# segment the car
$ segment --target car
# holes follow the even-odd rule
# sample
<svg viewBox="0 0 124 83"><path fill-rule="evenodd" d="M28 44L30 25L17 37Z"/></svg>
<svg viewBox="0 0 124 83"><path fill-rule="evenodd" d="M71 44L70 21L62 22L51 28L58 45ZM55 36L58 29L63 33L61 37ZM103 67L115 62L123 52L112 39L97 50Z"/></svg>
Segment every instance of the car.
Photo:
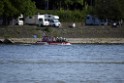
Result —
<svg viewBox="0 0 124 83"><path fill-rule="evenodd" d="M50 21L49 19L50 26L55 27L61 27L61 24L59 20L57 19L51 19Z"/></svg>

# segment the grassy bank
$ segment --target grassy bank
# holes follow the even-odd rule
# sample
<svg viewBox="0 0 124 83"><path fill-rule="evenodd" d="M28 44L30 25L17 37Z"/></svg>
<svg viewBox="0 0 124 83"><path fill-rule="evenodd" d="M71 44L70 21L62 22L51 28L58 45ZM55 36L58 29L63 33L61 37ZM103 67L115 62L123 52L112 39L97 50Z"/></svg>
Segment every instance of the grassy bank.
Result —
<svg viewBox="0 0 124 83"><path fill-rule="evenodd" d="M33 38L33 35L37 35L38 38L41 38L44 31L46 32L46 35L54 36L58 37L56 36L60 36L68 38L124 38L124 27L113 28L109 27L99 26L84 26L80 23L78 23L76 28L71 28L67 25L70 25L67 23L63 23L63 24L62 28L58 28L48 27L47 28L43 27L29 26L12 26L4 27L0 26L0 38Z"/></svg>
<svg viewBox="0 0 124 83"><path fill-rule="evenodd" d="M39 28L35 26L1 26L0 29L0 38L29 38L33 37L34 34L37 34L39 38L40 36L41 38L41 33L40 28Z"/></svg>

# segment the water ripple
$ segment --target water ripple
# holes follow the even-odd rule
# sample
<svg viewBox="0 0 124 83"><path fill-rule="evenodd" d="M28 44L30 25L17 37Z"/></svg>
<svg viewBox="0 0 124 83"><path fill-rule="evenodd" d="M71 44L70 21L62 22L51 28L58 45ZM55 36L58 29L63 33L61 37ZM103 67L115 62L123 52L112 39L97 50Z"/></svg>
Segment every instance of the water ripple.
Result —
<svg viewBox="0 0 124 83"><path fill-rule="evenodd" d="M14 64L124 64L124 61L97 61L99 60L93 61L95 60L91 61L93 60L87 61L54 61L40 60L35 61L37 60L0 60L0 64L11 64L9 63Z"/></svg>

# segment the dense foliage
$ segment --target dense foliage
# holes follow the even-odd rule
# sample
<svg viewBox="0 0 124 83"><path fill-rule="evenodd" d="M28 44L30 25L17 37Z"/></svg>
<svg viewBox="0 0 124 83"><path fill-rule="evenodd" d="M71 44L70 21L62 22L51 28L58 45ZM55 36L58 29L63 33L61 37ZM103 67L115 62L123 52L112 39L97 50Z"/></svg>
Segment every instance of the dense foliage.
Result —
<svg viewBox="0 0 124 83"><path fill-rule="evenodd" d="M62 10L60 9L69 10L81 10L87 5L93 5L95 1L96 0L31 0L33 1L37 2L36 3L37 8L40 9L45 10L43 9L52 10Z"/></svg>
<svg viewBox="0 0 124 83"><path fill-rule="evenodd" d="M40 13L39 12L43 14L47 13L50 14L54 14L59 15L63 22L64 21L83 21L83 20L87 14L92 14L101 18L110 19L115 19L117 20L122 18L124 19L124 5L124 0L0 0L0 18L3 18L5 24L8 24L8 22L5 22L13 18L17 18L20 14L23 14L25 16L29 16L35 14L35 11L37 9L39 10L36 13Z"/></svg>
<svg viewBox="0 0 124 83"><path fill-rule="evenodd" d="M49 14L58 15L60 17L60 21L63 22L83 22L83 20L85 17L87 13L83 11L79 11L77 10L73 11L67 10L46 10L48 11L44 10L39 10L37 11L41 14Z"/></svg>
<svg viewBox="0 0 124 83"><path fill-rule="evenodd" d="M61 12L57 15L60 15L61 17L60 13L62 13L61 11L66 11L62 14L64 14L63 17L64 15L67 19L70 18L74 18L76 12L75 11L76 9L77 13L80 12L80 14L76 14L76 17L80 17L78 19L83 17L85 16L81 16L81 14L84 15L90 13L88 14L92 14L98 17L106 19L107 17L107 19L118 20L122 18L124 18L124 11L123 13L124 7L124 0L32 0L36 2L36 5L38 9L45 10L59 10L56 12L60 11ZM74 13L70 13L71 10ZM74 19L69 19L72 20ZM68 10L68 14L67 12ZM52 11L51 13L53 13ZM70 14L72 15L69 15Z"/></svg>
<svg viewBox="0 0 124 83"><path fill-rule="evenodd" d="M42 14L47 14L45 13L50 14L52 14L59 15L61 19L60 20L65 22L69 21L68 22L72 21L70 22L82 22L87 14L90 13L91 7L92 6L94 6L94 1L96 0L31 0L33 1L37 2L36 3L37 8L41 11L37 11Z"/></svg>
<svg viewBox="0 0 124 83"><path fill-rule="evenodd" d="M35 13L35 9L36 9L35 3L30 0L4 0L0 1L0 12L1 10L0 15L2 17L4 22L2 22L6 24L5 25L9 24L9 20L11 20L13 18L17 18L20 14L24 14L26 16L27 15L31 15Z"/></svg>
<svg viewBox="0 0 124 83"><path fill-rule="evenodd" d="M124 0L118 0L119 2L119 4L121 11L123 19L124 19Z"/></svg>
<svg viewBox="0 0 124 83"><path fill-rule="evenodd" d="M124 5L123 7L124 1L122 0L96 0L96 4L94 8L93 7L94 11L94 14L101 18L106 18L114 20L118 20L122 18L123 16L123 11L124 7L123 9Z"/></svg>
<svg viewBox="0 0 124 83"><path fill-rule="evenodd" d="M3 13L3 8L4 6L2 1L0 1L0 15L4 14Z"/></svg>

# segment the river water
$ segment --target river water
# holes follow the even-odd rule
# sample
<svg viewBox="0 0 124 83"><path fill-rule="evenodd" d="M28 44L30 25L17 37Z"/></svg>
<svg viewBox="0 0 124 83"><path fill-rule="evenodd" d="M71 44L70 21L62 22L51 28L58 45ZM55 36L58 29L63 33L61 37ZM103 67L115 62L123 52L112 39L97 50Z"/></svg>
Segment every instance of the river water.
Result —
<svg viewBox="0 0 124 83"><path fill-rule="evenodd" d="M124 83L124 45L93 45L87 44L89 45L83 44L76 44L69 46L41 45L0 45L0 83Z"/></svg>

